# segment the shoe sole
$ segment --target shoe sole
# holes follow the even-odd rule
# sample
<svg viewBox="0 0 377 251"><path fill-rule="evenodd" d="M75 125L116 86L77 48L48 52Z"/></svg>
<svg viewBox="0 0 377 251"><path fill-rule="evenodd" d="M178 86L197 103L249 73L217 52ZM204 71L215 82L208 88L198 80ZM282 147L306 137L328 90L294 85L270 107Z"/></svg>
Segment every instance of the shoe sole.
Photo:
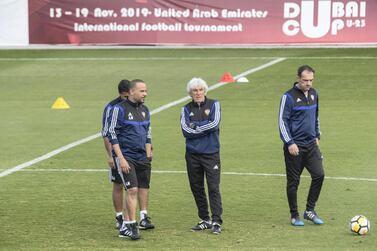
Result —
<svg viewBox="0 0 377 251"><path fill-rule="evenodd" d="M141 230L146 230L153 229L156 227L152 226L154 227L143 227L139 226L140 231Z"/></svg>
<svg viewBox="0 0 377 251"><path fill-rule="evenodd" d="M206 230L210 230L210 228L205 228L207 229L197 229L199 230L194 229L190 229L190 231L195 232L205 231Z"/></svg>
<svg viewBox="0 0 377 251"><path fill-rule="evenodd" d="M118 236L118 237L123 238L131 238L131 236L119 235Z"/></svg>
<svg viewBox="0 0 377 251"><path fill-rule="evenodd" d="M304 217L305 220L312 222L316 225L322 225L325 223L323 222L319 223L312 220Z"/></svg>
<svg viewBox="0 0 377 251"><path fill-rule="evenodd" d="M140 236L136 237L122 235L118 235L118 237L123 238L130 238L132 240L136 240L140 239Z"/></svg>
<svg viewBox="0 0 377 251"><path fill-rule="evenodd" d="M311 220L307 220L313 222L314 225L323 225L324 223L323 222L321 223L316 222Z"/></svg>

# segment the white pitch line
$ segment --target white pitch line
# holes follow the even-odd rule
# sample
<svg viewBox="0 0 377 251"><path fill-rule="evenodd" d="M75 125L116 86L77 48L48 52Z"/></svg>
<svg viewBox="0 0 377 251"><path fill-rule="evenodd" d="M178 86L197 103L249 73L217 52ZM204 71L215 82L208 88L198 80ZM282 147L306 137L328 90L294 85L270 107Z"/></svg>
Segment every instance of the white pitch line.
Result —
<svg viewBox="0 0 377 251"><path fill-rule="evenodd" d="M58 154L76 146L90 141L100 136L102 134L98 133L87 137L71 143L59 148L52 151L48 153L34 159L21 164L14 167L1 172L0 177L3 177L20 170L47 159L48 159Z"/></svg>
<svg viewBox="0 0 377 251"><path fill-rule="evenodd" d="M108 172L108 170L106 169L29 169L27 170L21 170L19 171L28 172ZM263 173L256 173L250 172L246 173L240 172L222 172L222 175L226 175L249 176L253 176L276 177L286 177L286 174ZM341 180L352 181L362 181L377 182L377 179L373 178L353 177L338 177L326 176L325 179ZM188 173L186 171L174 170L152 170L152 173L163 174L184 174ZM301 177L307 178L311 177L307 175L301 175Z"/></svg>
<svg viewBox="0 0 377 251"><path fill-rule="evenodd" d="M95 139L101 136L100 132L95 134L87 137L71 143L62 147L61 147L41 156L29 161L11 168L5 170L0 173L0 178L8 175L25 168L42 161L52 157L60 153L77 146ZM285 60L285 58L278 58L267 63L257 67L244 72L234 77L236 78L247 75L263 69L271 66ZM151 115L158 113L167 109L190 99L191 97L187 96L159 107L151 111ZM211 86L208 91L216 89L226 84L221 82Z"/></svg>

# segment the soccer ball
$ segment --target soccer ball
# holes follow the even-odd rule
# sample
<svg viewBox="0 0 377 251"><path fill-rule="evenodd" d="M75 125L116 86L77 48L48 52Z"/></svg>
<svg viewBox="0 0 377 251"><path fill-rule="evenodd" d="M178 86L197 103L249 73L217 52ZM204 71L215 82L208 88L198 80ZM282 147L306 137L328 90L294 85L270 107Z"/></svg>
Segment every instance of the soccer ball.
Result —
<svg viewBox="0 0 377 251"><path fill-rule="evenodd" d="M351 232L352 232L359 235L364 235L368 233L370 229L370 223L368 219L365 216L361 215L355 215L350 221L350 228Z"/></svg>

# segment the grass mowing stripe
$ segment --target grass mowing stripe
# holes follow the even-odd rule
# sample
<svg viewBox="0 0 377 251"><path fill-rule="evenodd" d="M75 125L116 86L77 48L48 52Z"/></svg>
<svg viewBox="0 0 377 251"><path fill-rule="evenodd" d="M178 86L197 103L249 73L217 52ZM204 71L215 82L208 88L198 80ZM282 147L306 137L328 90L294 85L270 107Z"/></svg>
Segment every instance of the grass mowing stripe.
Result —
<svg viewBox="0 0 377 251"><path fill-rule="evenodd" d="M199 61L222 60L231 60L254 59L276 59L276 57L126 57L100 57L86 58L79 57L75 58L0 58L0 61L167 61L171 60L182 61L198 60ZM365 59L365 60L369 59L373 60L377 59L377 57L369 56L345 56L335 57L337 56L329 57L307 57L284 57L287 59L329 59L340 60L347 59L354 60Z"/></svg>
<svg viewBox="0 0 377 251"><path fill-rule="evenodd" d="M29 161L21 164L14 167L1 172L0 174L0 178L8 175L25 168L42 161L50 158L58 154L74 147L90 141L97 138L101 136L100 132L69 144L54 150L46 154ZM235 77L236 79L240 77L245 76L266 68L278 63L286 59L287 58L278 58L274 60L267 63L251 69L240 74ZM165 110L171 107L179 104L190 99L190 96L185 97L177 100L157 108L151 111L151 115L152 115ZM228 83L221 82L211 86L208 91L216 89Z"/></svg>
<svg viewBox="0 0 377 251"><path fill-rule="evenodd" d="M181 61L188 60L201 60L205 61L212 60L229 60L252 59L274 59L277 57L139 57L117 57L105 58L107 57L85 58L78 57L76 58L0 58L0 61L162 61L167 60L165 61L174 60Z"/></svg>
<svg viewBox="0 0 377 251"><path fill-rule="evenodd" d="M28 170L21 170L19 171L28 172L108 172L108 170L106 169L30 169ZM222 175L231 175L250 176L254 176L277 177L286 177L286 174L270 173L255 173L251 172L247 173L241 172L222 172ZM326 176L325 179L341 180L352 181L362 181L377 182L377 179L373 178L355 177L348 177ZM188 173L186 171L174 170L152 170L152 173L163 174L184 174ZM311 176L305 175L301 175L301 177L307 178L311 178Z"/></svg>

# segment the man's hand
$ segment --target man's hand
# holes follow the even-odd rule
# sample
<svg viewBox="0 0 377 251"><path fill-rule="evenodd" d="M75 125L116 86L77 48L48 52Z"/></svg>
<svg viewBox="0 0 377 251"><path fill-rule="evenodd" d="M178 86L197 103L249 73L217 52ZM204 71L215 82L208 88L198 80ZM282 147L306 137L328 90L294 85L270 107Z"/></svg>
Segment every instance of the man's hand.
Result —
<svg viewBox="0 0 377 251"><path fill-rule="evenodd" d="M318 138L316 138L316 143L318 147L320 144L320 142Z"/></svg>
<svg viewBox="0 0 377 251"><path fill-rule="evenodd" d="M299 154L299 149L297 145L295 144L291 144L293 145L288 146L288 150L291 155L294 156L298 156Z"/></svg>
<svg viewBox="0 0 377 251"><path fill-rule="evenodd" d="M111 156L112 157L108 157L107 163L108 161L108 166L112 168L113 169L115 169L115 166L113 157Z"/></svg>
<svg viewBox="0 0 377 251"><path fill-rule="evenodd" d="M153 153L153 148L152 144L148 143L146 145L146 156L149 161L152 161Z"/></svg>
<svg viewBox="0 0 377 251"><path fill-rule="evenodd" d="M130 169L131 169L126 159L124 158L119 158L120 164L120 166L122 170L124 173L128 174Z"/></svg>
<svg viewBox="0 0 377 251"><path fill-rule="evenodd" d="M113 147L113 149L116 155L119 159L121 169L123 172L128 174L129 173L130 167L128 163L124 157L121 151L119 144L114 144Z"/></svg>

